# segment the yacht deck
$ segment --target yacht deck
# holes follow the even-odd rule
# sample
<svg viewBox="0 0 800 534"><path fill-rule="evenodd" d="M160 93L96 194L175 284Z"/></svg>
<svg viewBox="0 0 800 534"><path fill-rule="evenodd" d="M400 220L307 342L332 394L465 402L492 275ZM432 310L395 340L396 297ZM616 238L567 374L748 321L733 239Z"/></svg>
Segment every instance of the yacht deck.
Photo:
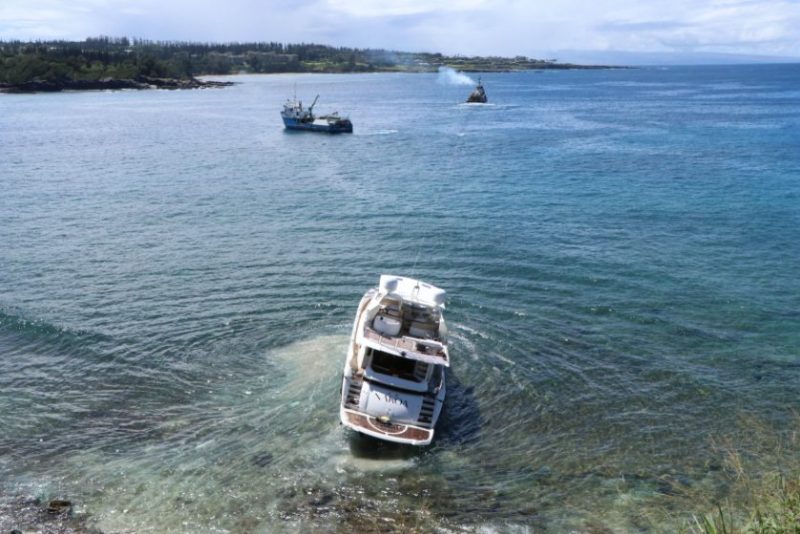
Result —
<svg viewBox="0 0 800 534"><path fill-rule="evenodd" d="M383 336L372 328L366 327L364 330L364 339L369 342L369 345L379 349L389 349L390 352L398 353L402 356L422 361L433 364L449 366L449 360L446 345L438 341L432 340L423 340L405 335L394 337Z"/></svg>

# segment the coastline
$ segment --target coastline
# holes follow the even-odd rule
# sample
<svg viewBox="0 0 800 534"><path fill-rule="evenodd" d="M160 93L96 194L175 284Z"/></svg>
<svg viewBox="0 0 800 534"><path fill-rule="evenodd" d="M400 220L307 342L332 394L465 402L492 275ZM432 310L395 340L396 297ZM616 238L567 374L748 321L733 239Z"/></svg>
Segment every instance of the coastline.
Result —
<svg viewBox="0 0 800 534"><path fill-rule="evenodd" d="M121 79L109 77L97 80L29 80L19 83L10 83L0 82L0 93L13 94L47 93L67 91L93 91L130 89L139 90L159 89L172 90L222 88L234 85L239 82L210 80L204 80L194 77L188 79L178 78L161 78L141 76L135 79L127 78ZM467 73L504 73L529 71L540 72L547 70L597 70L628 69L633 67L623 66L551 64L547 67L527 68L489 67L459 67L457 71ZM373 73L408 73L415 74L436 73L439 68L401 68L384 68L365 71L345 71L337 69L327 69L312 71L305 70L286 72L242 72L234 74L223 74L205 73L198 76L235 76L241 74L262 74L266 75L277 74L362 74L366 72Z"/></svg>
<svg viewBox="0 0 800 534"><path fill-rule="evenodd" d="M433 73L445 68L467 73L497 73L527 71L625 69L625 66L561 63L556 59L538 59L520 55L512 57L445 55L440 53L391 51L382 49L361 49L312 44L285 44L273 42L225 43L204 43L161 41L107 37L99 37L76 41L0 41L0 92L17 93L129 89L184 89L223 87L228 84L198 80L196 76L213 76L240 73L258 74L343 73Z"/></svg>
<svg viewBox="0 0 800 534"><path fill-rule="evenodd" d="M220 81L207 81L196 78L185 79L167 78L139 77L135 79L126 79L106 78L98 80L74 80L52 81L29 80L18 84L0 83L0 93L12 93L16 94L27 93L73 91L109 90L134 89L138 90L155 89L165 89L169 90L186 89L220 88L234 85L236 82Z"/></svg>

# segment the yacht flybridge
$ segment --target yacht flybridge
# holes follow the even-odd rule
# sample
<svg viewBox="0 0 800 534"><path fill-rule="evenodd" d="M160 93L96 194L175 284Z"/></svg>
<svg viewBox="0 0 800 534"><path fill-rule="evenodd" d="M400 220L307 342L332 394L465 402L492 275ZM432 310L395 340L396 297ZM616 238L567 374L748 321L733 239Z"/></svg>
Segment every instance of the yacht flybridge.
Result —
<svg viewBox="0 0 800 534"><path fill-rule="evenodd" d="M414 279L390 275L381 275L379 287L370 289L361 299L357 312L344 368L340 412L340 418L343 425L353 430L382 440L413 445L427 445L432 441L436 422L441 412L445 394L445 370L450 364L446 338L447 329L442 315L446 294L444 290Z"/></svg>

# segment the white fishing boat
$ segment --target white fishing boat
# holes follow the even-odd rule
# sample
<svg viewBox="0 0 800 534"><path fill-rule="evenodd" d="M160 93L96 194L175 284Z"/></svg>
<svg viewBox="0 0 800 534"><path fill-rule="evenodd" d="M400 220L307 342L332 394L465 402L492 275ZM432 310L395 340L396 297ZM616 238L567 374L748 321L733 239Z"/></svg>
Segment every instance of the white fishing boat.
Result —
<svg viewBox="0 0 800 534"><path fill-rule="evenodd" d="M379 287L370 289L362 298L358 307L344 367L340 411L341 422L347 428L383 440L412 445L426 445L432 442L435 426L441 412L445 396L445 370L450 364L446 337L447 331L443 315L446 291L412 278L389 275L381 275Z"/></svg>

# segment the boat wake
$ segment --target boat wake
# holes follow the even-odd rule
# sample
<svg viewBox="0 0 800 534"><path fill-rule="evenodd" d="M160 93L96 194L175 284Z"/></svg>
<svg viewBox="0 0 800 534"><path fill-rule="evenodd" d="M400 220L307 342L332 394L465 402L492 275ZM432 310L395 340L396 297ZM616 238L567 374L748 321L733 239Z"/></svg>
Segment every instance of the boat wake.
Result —
<svg viewBox="0 0 800 534"><path fill-rule="evenodd" d="M361 136L374 136L391 135L399 133L399 130L395 129L380 129L378 130L362 132L360 131L355 134Z"/></svg>
<svg viewBox="0 0 800 534"><path fill-rule="evenodd" d="M485 108L500 107L504 106L499 106L495 103L489 102L484 103L480 102L462 102L456 105L459 107L472 108Z"/></svg>

